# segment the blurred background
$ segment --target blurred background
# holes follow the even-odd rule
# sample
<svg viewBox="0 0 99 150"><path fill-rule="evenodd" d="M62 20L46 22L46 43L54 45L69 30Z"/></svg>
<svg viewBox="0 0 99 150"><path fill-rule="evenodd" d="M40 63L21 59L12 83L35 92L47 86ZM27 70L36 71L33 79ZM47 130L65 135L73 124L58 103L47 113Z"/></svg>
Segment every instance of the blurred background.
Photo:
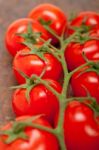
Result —
<svg viewBox="0 0 99 150"><path fill-rule="evenodd" d="M12 67L11 62L12 64L12 59L11 57L6 50L4 44L4 36L7 28L9 24L13 22L15 20L23 17L27 17L28 11L29 13L31 9L39 4L44 3L51 3L55 5L60 7L64 12L67 16L68 15L72 12L76 12L85 11L87 10L99 12L99 0L9 0L3 1L5 0L0 0L0 124L3 124L14 117L11 106L11 96L12 92L9 87L16 84L12 71Z"/></svg>

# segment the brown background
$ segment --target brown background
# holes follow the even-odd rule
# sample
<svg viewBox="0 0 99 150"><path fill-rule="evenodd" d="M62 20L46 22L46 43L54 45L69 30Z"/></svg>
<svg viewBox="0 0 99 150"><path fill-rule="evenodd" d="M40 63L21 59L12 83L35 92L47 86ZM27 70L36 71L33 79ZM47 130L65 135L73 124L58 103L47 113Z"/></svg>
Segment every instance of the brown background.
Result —
<svg viewBox="0 0 99 150"><path fill-rule="evenodd" d="M66 13L64 14L68 14L71 12L76 11L76 12L89 10L98 11L99 9L99 0L9 0L3 1L5 0L0 0L0 124L3 124L8 120L14 117L11 106L11 97L12 91L8 88L11 86L16 84L15 81L12 71L11 66L12 59L11 57L5 49L4 44L4 36L7 28L10 23L16 19L23 17L26 17L29 11L38 4L48 2L56 5L60 7Z"/></svg>

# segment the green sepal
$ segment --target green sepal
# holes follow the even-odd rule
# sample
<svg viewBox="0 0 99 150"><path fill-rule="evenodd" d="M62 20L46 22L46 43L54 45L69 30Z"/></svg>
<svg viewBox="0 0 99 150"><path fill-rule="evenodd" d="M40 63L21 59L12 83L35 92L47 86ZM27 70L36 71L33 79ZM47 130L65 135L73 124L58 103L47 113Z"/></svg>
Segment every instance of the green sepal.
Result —
<svg viewBox="0 0 99 150"><path fill-rule="evenodd" d="M32 55L32 54L36 55L41 59L44 61L46 61L46 58L44 56L45 53L51 53L51 51L49 47L49 45L51 41L50 39L47 41L41 46L40 47L34 46L27 42L24 42L25 45L30 48L30 51L26 52L22 52L21 55L25 56L26 55Z"/></svg>
<svg viewBox="0 0 99 150"><path fill-rule="evenodd" d="M98 76L99 74L99 69L98 69L99 66L98 65L99 63L92 62L94 63L90 65L90 68L87 68L79 73L77 77L78 78L85 73L91 72L95 72ZM97 66L98 66L98 67L97 67Z"/></svg>
<svg viewBox="0 0 99 150"><path fill-rule="evenodd" d="M14 89L26 89L26 99L28 102L29 104L30 102L30 93L33 87L37 85L37 83L35 83L35 79L32 77L27 76L26 74L21 71L17 69L16 69L21 76L26 80L26 83L21 85L13 86L9 88Z"/></svg>
<svg viewBox="0 0 99 150"><path fill-rule="evenodd" d="M44 25L49 26L53 23L52 22L51 20L47 21L43 20L45 19L40 18L39 20L40 24Z"/></svg>
<svg viewBox="0 0 99 150"><path fill-rule="evenodd" d="M77 32L77 34L73 40L73 42L74 42L78 43L83 44L88 41L92 39L92 37L90 37L90 31L89 33L90 29L90 26L87 26L83 24L79 27L77 26L70 26L70 29L75 30L73 31Z"/></svg>
<svg viewBox="0 0 99 150"><path fill-rule="evenodd" d="M31 117L29 119L22 121L14 121L10 124L12 124L12 128L8 129L9 130L4 130L0 131L0 135L4 135L8 136L6 140L2 142L5 142L6 144L10 144L16 140L19 139L28 140L29 138L25 132L25 128L28 127L33 127L33 121L43 116L43 114L41 115L39 115Z"/></svg>
<svg viewBox="0 0 99 150"><path fill-rule="evenodd" d="M29 104L30 104L30 94L31 90L38 84L33 83L35 84L28 86L25 94L26 96L26 98Z"/></svg>
<svg viewBox="0 0 99 150"><path fill-rule="evenodd" d="M33 24L29 23L27 28L27 32L25 33L17 33L17 35L25 39L24 40L24 41L32 44L37 44L37 39L39 39L41 35L41 32L34 32L32 26L32 25ZM25 44L23 41L22 44Z"/></svg>
<svg viewBox="0 0 99 150"><path fill-rule="evenodd" d="M10 89L22 89L20 88L25 89L27 88L27 85L26 84L22 84L22 85L11 86Z"/></svg>

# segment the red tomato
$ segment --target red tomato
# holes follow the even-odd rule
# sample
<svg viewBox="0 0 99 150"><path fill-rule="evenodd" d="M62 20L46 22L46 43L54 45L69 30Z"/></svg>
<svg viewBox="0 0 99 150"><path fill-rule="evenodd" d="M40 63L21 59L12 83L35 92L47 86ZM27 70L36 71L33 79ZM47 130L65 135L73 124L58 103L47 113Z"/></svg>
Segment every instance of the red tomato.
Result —
<svg viewBox="0 0 99 150"><path fill-rule="evenodd" d="M4 140L6 140L7 137L3 135L3 136L0 137L0 149L5 150L59 150L59 147L57 139L51 134L45 131L42 131L35 128L26 127L25 131L24 131L27 136L28 136L28 140L20 139L22 138L17 139L13 142L9 144L5 144L1 141L1 137ZM41 118L40 119L36 119L36 120L32 122L38 124L51 128L48 122L45 120ZM11 129L12 125L11 123L7 124L2 130L6 130ZM20 117L22 118L17 118L17 121L26 121L24 120L29 119L29 117Z"/></svg>
<svg viewBox="0 0 99 150"><path fill-rule="evenodd" d="M96 98L96 99L99 104L99 77L98 73L97 73L93 71L85 72L81 74L81 72L85 71L86 69L84 68L75 73L74 74L71 79L71 84L72 90L75 96L81 96L79 97L83 96L87 96L85 95L87 94L85 88L87 89L92 97Z"/></svg>
<svg viewBox="0 0 99 150"><path fill-rule="evenodd" d="M85 24L89 26L94 26L99 25L99 14L95 12L87 11L85 12L81 12L73 21L72 19L71 25L76 26L80 26L83 22L84 20L85 22Z"/></svg>
<svg viewBox="0 0 99 150"><path fill-rule="evenodd" d="M30 52L29 51L28 49L25 49L21 51L17 53L17 54L14 59L13 65L14 73L16 77L17 80L20 84L25 82L25 79L19 74L17 70L19 70L23 72L29 76L29 77L34 74L38 75L39 76L42 72L44 68L45 67L46 67L46 71L43 77L44 78L49 78L55 80L57 80L61 78L62 71L62 67L60 62L51 54L45 53L47 54L44 54L45 59L46 57L46 61L41 60L36 54L26 55L23 56L22 53L26 52Z"/></svg>
<svg viewBox="0 0 99 150"><path fill-rule="evenodd" d="M72 101L74 102L69 103L65 112L64 127L65 139L67 147L68 150L99 150L99 116L97 122L96 119L92 110L87 106L86 105L76 101Z"/></svg>
<svg viewBox="0 0 99 150"><path fill-rule="evenodd" d="M86 56L89 60L98 61L99 59L99 40L90 40L88 41L83 44L77 43L73 43L69 44L67 48L66 49L65 53L65 57L68 67L69 70L71 71L81 65L85 63L85 61L82 55L83 51L84 52Z"/></svg>
<svg viewBox="0 0 99 150"><path fill-rule="evenodd" d="M55 116L57 113L59 108L59 104L57 99L55 95L43 85L41 84L39 84L32 88L32 89L30 93L30 101L29 103L27 99L26 98L26 89L17 89L14 93L12 99L12 103L13 109L15 113L17 116L28 115L34 115L43 114L46 118L46 119L52 123L54 122ZM51 85L56 91L60 93L61 91L61 87L59 83L53 80L48 80L50 79L46 80L47 81L49 81Z"/></svg>
<svg viewBox="0 0 99 150"><path fill-rule="evenodd" d="M30 22L32 26L34 32L41 32L42 34L42 38L46 40L50 39L49 38L47 34L47 31L37 22L31 19L27 18L23 18L18 20L17 20L10 25L7 30L5 38L5 41L7 49L13 57L14 56L15 56L17 52L21 50L27 46L24 45L20 43L24 42L24 38L17 35L17 34L22 33L27 33L27 28ZM41 43L40 41L39 44Z"/></svg>
<svg viewBox="0 0 99 150"><path fill-rule="evenodd" d="M99 14L95 12L89 11L85 11L87 12L80 12L77 17L72 20L70 24L70 26L71 26L75 27L74 26L78 27L82 25L82 23L83 23L88 26L92 28L90 29L92 29L96 26L98 25L99 27ZM69 31L69 34L71 34L73 33L73 30L69 29L68 33Z"/></svg>
<svg viewBox="0 0 99 150"><path fill-rule="evenodd" d="M33 19L39 21L39 19L43 19L45 21L50 21L53 23L49 26L56 32L56 34L60 36L62 33L65 27L66 29L67 27L67 18L63 12L57 7L51 4L42 4L36 7L30 12L28 16ZM55 37L50 34L49 33L49 38L53 39L52 40L53 45L54 44L58 42L57 41Z"/></svg>

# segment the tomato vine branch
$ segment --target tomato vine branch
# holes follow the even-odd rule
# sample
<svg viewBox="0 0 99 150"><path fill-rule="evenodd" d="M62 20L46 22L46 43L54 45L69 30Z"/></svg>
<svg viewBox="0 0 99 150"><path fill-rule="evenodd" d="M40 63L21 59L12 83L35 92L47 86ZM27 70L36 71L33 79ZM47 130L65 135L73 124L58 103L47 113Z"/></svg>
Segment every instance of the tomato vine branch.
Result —
<svg viewBox="0 0 99 150"><path fill-rule="evenodd" d="M31 90L33 87L34 86L38 84L42 84L52 92L54 93L57 98L59 102L59 112L58 121L57 125L55 129L53 129L33 123L29 122L30 123L25 122L25 124L21 124L21 128L23 129L26 125L49 132L55 135L59 141L60 147L61 150L67 150L67 147L65 143L64 131L63 127L64 121L65 111L68 104L70 102L74 100L81 101L79 102L84 102L84 100L90 100L93 102L93 106L89 104L88 105L91 109L95 109L93 108L96 107L95 100L91 96L87 95L87 97L73 97L67 98L67 93L69 85L70 80L73 74L82 68L87 66L94 65L94 62L92 61L87 60L87 62L70 72L69 73L68 69L64 54L67 47L69 43L77 41L83 42L82 39L82 37L80 35L83 30L83 28L79 28L69 37L65 39L64 40L65 29L61 36L59 36L55 33L53 29L51 29L49 25L45 24L44 20L43 22L42 20L41 22L46 30L51 34L52 34L54 38L55 38L59 41L60 45L60 47L58 48L54 47L50 42L52 41L45 41L45 40L41 38L40 33L37 33L37 35L33 32L31 27L29 26L31 28L28 28L28 34L23 34L19 36L23 36L26 41L23 44L30 48L31 51L25 55L34 54L35 54L43 60L45 59L44 56L45 53L49 53L53 55L58 61L60 61L62 66L64 75L63 86L61 93L58 93L50 84L47 80L42 79L43 74L44 75L46 68L42 72L40 76L34 75L30 76L32 77L30 78L23 73L19 71L20 74L25 78L26 78L26 84L19 86L18 87L18 88L22 88L22 87L27 89L27 97L29 97L29 94ZM36 39L36 38L40 38L38 39L43 42L43 44L35 49ZM14 139L13 137L9 137L10 140L13 140L17 138L17 136L14 132ZM22 131L20 135L24 139L28 137L26 137ZM9 135L12 134L13 130L9 131L11 132L5 132ZM88 40L88 38L84 39L87 40ZM34 43L34 47L33 45Z"/></svg>

